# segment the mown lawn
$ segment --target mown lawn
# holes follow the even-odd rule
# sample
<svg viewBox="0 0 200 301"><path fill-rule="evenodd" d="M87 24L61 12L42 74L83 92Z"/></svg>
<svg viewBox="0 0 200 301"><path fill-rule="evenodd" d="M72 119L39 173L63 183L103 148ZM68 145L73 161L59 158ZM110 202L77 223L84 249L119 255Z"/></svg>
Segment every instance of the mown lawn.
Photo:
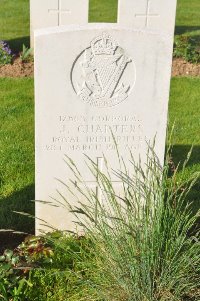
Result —
<svg viewBox="0 0 200 301"><path fill-rule="evenodd" d="M29 201L34 199L34 113L33 109L34 105L33 94L33 79L1 79L0 82L0 138L0 153L1 151L0 160L0 229L3 228L33 231L33 223L31 219L24 218L11 212L14 210L19 211L33 212L34 204ZM23 225L27 225L24 229Z"/></svg>
<svg viewBox="0 0 200 301"><path fill-rule="evenodd" d="M33 213L34 204L30 202L34 197L34 109L33 86L33 79L0 79L0 118L1 122L0 135L1 154L0 169L0 228L14 228L20 230L24 230L24 224L26 224L26 231L33 231L33 221L11 213L12 210L21 211L25 211ZM200 125L200 104L199 100L200 88L200 78L172 78L169 114L170 128L175 121L175 128L173 142L173 159L177 165L178 161L183 161L187 154L193 143L194 147L193 154L185 172L186 178L189 173L200 171L200 137L199 133ZM192 195L192 199L196 202L195 207L199 207L199 192L200 186L197 185Z"/></svg>
<svg viewBox="0 0 200 301"><path fill-rule="evenodd" d="M200 104L199 100L200 90L200 78L173 78L172 81L170 94L169 113L169 133L174 125L174 132L172 142L173 148L172 159L177 167L180 162L180 169L183 162L187 157L188 154L192 147L193 147L191 156L186 169L184 172L184 178L187 179L189 175L190 175L196 172L200 172ZM191 192L190 196L190 200L194 202L193 208L196 210L200 208L200 180Z"/></svg>
<svg viewBox="0 0 200 301"><path fill-rule="evenodd" d="M22 46L23 42L26 46L29 46L30 27L29 16L29 0L1 0L0 3L0 40L7 40L14 51L22 50Z"/></svg>
<svg viewBox="0 0 200 301"><path fill-rule="evenodd" d="M89 11L90 9L89 18L89 22L105 22L113 23L117 22L117 17L118 1L116 0L100 0L102 1L96 0L90 0L90 6Z"/></svg>
<svg viewBox="0 0 200 301"><path fill-rule="evenodd" d="M16 51L22 49L23 42L26 46L29 46L29 37L30 33L29 28L30 27L29 20L29 0L0 0L0 39L8 40L12 48ZM176 34L185 33L191 35L196 36L200 35L200 19L199 15L200 9L200 0L178 0L178 4L176 26ZM117 22L117 0L90 0L90 7L89 22Z"/></svg>
<svg viewBox="0 0 200 301"><path fill-rule="evenodd" d="M200 1L198 0L189 0L191 1L185 0L178 0L177 10L176 25L176 33L178 34L182 33L186 33L192 36L199 36L200 34Z"/></svg>

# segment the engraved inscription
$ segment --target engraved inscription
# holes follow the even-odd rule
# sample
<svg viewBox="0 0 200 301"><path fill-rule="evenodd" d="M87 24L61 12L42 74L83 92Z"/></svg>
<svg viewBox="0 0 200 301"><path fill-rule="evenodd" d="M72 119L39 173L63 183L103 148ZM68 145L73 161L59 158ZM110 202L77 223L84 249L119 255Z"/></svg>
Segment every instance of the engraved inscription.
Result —
<svg viewBox="0 0 200 301"><path fill-rule="evenodd" d="M57 117L57 127L45 147L46 151L79 152L97 151L100 155L103 151L110 152L114 151L117 147L120 151L138 150L142 148L144 134L143 133L142 122L137 116L121 115L93 115L89 116L81 115L62 115ZM115 136L115 142L113 139L112 134Z"/></svg>
<svg viewBox="0 0 200 301"><path fill-rule="evenodd" d="M154 17L158 17L161 15L157 14L150 13L150 5L151 1L149 0L147 0L146 10L145 14L135 14L135 17L141 17L145 19L145 27L148 27L149 25L149 18Z"/></svg>
<svg viewBox="0 0 200 301"><path fill-rule="evenodd" d="M89 105L101 108L106 107L111 107L117 105L125 100L129 95L135 83L135 66L133 61L110 35L104 33L92 41L90 46L81 53L76 60L73 66L71 79L74 90L80 99L84 102L89 104Z"/></svg>

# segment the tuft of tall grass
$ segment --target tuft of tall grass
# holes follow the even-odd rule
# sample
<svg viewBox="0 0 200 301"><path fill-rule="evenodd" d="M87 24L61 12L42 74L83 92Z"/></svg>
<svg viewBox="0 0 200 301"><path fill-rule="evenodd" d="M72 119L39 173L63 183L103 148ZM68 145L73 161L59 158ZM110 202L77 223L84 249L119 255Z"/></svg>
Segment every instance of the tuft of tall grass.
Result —
<svg viewBox="0 0 200 301"><path fill-rule="evenodd" d="M161 166L152 148L149 147L146 164L136 162L130 154L131 168L128 169L122 158L118 153L121 169L117 171L111 169L105 157L106 173L101 172L95 162L88 158L88 166L91 172L98 180L98 187L101 191L101 196L87 186L72 159L66 158L67 164L73 172L76 180L71 182L77 186L79 196L79 205L75 208L68 203L69 208L75 215L80 225L85 229L86 235L91 242L95 259L95 266L89 266L91 270L95 268L93 280L89 284L100 297L100 300L115 301L165 301L200 300L200 253L199 230L197 224L199 213L194 214L188 201L188 196L193 186L199 178L199 173L194 174L186 181L177 176L178 168L174 169L171 178L169 178L170 164L170 156L167 156L165 167ZM122 183L123 191L120 195L116 192L112 182L113 174ZM186 166L188 158L183 165L183 170ZM76 185L81 181L83 185Z"/></svg>

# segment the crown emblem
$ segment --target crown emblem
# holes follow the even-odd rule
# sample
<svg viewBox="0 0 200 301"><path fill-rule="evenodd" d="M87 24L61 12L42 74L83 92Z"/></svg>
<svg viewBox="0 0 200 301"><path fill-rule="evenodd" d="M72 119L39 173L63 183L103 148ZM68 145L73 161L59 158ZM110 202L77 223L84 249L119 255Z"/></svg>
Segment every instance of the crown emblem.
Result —
<svg viewBox="0 0 200 301"><path fill-rule="evenodd" d="M114 39L113 41L112 37L105 33L102 34L102 35L94 39L91 43L91 48L94 55L113 55L115 52L118 45L118 44Z"/></svg>

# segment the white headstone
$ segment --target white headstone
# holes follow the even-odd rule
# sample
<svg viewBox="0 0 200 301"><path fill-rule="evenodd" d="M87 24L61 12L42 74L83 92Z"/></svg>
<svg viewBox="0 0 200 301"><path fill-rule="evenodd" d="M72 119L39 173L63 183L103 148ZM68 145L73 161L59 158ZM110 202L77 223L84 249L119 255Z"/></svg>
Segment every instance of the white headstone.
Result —
<svg viewBox="0 0 200 301"><path fill-rule="evenodd" d="M158 31L161 33L165 32L174 35L175 16L176 12L176 6L177 0L118 0L118 24L131 27L135 29L150 30Z"/></svg>
<svg viewBox="0 0 200 301"><path fill-rule="evenodd" d="M35 46L34 45L34 30L50 27L66 25L73 24L88 24L89 4L89 0L30 0L30 23L31 43L31 47Z"/></svg>
<svg viewBox="0 0 200 301"><path fill-rule="evenodd" d="M36 200L51 201L55 198L62 202L62 199L56 191L62 191L62 186L56 179L68 182L71 175L63 159L66 154L75 161L86 182L93 188L98 180L92 177L84 162L84 153L97 162L100 168L104 168L103 152L113 168L118 168L115 147L110 130L111 129L116 139L120 152L125 160L129 157L129 151L132 151L137 160L140 155L145 161L147 149L147 141L153 141L156 135L156 153L162 164L164 156L169 94L173 41L172 34L156 32L145 30L134 30L132 26L128 28L115 24L89 24L85 26L70 26L37 31L35 37L35 56L36 146ZM58 208L36 203L36 230L37 234L43 228L40 219L59 229L73 230L75 226L72 222L73 217L62 208ZM75 201L70 197L70 202ZM170 14L175 15L174 10ZM65 195L68 200L69 195Z"/></svg>

